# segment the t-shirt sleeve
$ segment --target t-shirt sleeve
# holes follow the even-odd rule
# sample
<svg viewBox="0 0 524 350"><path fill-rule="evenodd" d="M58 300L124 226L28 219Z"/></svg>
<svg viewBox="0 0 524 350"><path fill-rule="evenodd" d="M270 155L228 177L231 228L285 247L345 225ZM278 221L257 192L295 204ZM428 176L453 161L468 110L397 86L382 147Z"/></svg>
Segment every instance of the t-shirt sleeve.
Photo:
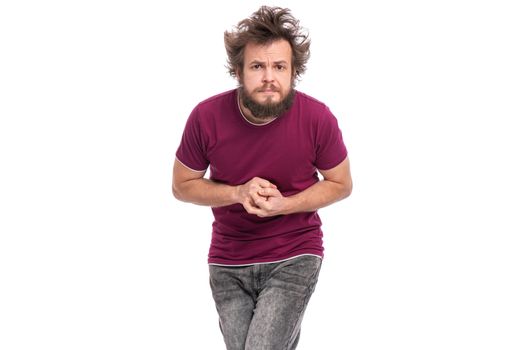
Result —
<svg viewBox="0 0 524 350"><path fill-rule="evenodd" d="M325 112L322 116L319 121L316 140L316 159L315 166L320 170L328 170L333 168L342 162L347 157L347 150L343 140L343 137L336 118L326 106Z"/></svg>
<svg viewBox="0 0 524 350"><path fill-rule="evenodd" d="M205 171L209 164L209 162L206 156L206 149L204 133L201 123L198 108L197 106L190 115L186 123L179 147L176 153L176 158L187 167L196 171Z"/></svg>

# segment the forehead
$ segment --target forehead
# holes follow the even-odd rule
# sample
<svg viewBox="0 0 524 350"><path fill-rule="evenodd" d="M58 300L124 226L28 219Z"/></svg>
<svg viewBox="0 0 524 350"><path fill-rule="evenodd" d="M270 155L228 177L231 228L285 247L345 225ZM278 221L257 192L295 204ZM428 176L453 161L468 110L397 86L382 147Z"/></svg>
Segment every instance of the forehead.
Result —
<svg viewBox="0 0 524 350"><path fill-rule="evenodd" d="M254 61L282 61L291 62L291 57L292 53L291 46L287 40L282 39L275 41L268 44L258 44L250 42L246 45L244 53L244 59L246 63Z"/></svg>

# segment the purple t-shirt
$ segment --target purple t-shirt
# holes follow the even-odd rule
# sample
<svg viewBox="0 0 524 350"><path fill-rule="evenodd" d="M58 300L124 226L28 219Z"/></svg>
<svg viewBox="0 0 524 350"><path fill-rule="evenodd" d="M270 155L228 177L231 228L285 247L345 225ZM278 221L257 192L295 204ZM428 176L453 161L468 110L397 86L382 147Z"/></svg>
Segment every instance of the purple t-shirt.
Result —
<svg viewBox="0 0 524 350"><path fill-rule="evenodd" d="M258 176L275 184L283 196L289 196L302 191L319 181L317 169L325 170L333 168L346 158L347 153L337 121L326 105L307 95L297 91L292 108L267 125L255 125L247 121L240 112L237 97L237 90L231 90L207 99L196 106L189 117L176 156L179 161L189 168L200 171L210 168L210 180L229 185L241 185ZM214 221L208 260L209 264L239 265L280 261L303 254L323 255L321 221L317 212L306 212L263 218L247 213L240 203L228 206L212 208Z"/></svg>

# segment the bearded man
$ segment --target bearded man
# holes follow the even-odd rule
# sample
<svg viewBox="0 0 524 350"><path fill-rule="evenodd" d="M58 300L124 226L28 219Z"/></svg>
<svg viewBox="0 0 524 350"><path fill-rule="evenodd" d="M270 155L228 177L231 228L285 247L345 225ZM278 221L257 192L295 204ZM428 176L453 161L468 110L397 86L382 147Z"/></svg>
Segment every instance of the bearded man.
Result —
<svg viewBox="0 0 524 350"><path fill-rule="evenodd" d="M307 305L316 285L323 256L323 247L321 223L317 210L349 196L353 188L347 152L336 118L325 104L295 89L295 81L304 73L310 54L310 40L288 9L262 6L259 10L240 22L234 30L224 34L229 73L238 80L239 87L204 100L194 108L187 121L175 159L172 188L174 196L182 201L211 207L214 217L208 260L212 293L218 313L220 327L228 350L295 349L298 343L301 323ZM209 178L204 177L209 167Z"/></svg>

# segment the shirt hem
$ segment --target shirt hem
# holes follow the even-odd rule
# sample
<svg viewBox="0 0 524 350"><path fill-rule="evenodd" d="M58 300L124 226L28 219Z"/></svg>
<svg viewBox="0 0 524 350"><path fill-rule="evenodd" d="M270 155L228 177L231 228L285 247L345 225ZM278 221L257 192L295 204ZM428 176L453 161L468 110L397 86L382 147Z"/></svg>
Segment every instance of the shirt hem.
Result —
<svg viewBox="0 0 524 350"><path fill-rule="evenodd" d="M192 171L197 172L206 172L207 170L207 166L206 169L202 170L197 170L192 168L188 166L177 157L174 158L182 165L186 168Z"/></svg>
<svg viewBox="0 0 524 350"><path fill-rule="evenodd" d="M208 262L208 265L223 266L239 267L244 266L248 266L266 264L278 263L282 262L296 258L303 256L315 256L323 260L323 256L319 254L309 253L305 253L303 254L294 255L292 256L287 258L271 261L257 262L238 264L228 264L220 263Z"/></svg>

